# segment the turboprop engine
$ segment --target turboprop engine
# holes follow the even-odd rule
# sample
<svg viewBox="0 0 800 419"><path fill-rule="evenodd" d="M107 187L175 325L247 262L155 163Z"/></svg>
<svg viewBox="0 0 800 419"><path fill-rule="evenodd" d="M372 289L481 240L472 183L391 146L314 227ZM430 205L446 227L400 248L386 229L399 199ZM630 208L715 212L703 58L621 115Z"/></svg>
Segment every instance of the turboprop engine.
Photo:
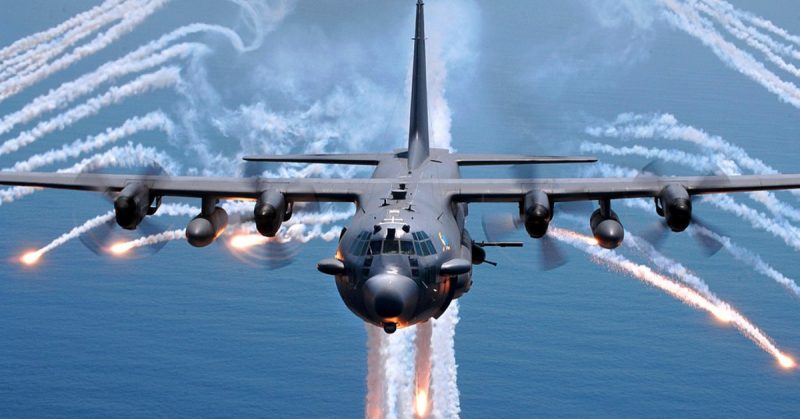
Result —
<svg viewBox="0 0 800 419"><path fill-rule="evenodd" d="M282 222L290 220L291 214L291 205L287 212L287 203L283 194L277 191L264 191L258 199L254 211L254 218L257 229L260 234L267 237L274 237L277 233L281 226Z"/></svg>
<svg viewBox="0 0 800 419"><path fill-rule="evenodd" d="M526 193L523 204L523 219L525 228L531 238L542 238L546 233L553 215L553 207L546 193L536 190Z"/></svg>
<svg viewBox="0 0 800 419"><path fill-rule="evenodd" d="M624 229L617 215L608 207L605 211L601 208L594 211L590 219L590 225L593 235L600 246L606 249L614 249L618 247L622 244L624 237Z"/></svg>
<svg viewBox="0 0 800 419"><path fill-rule="evenodd" d="M665 218L666 223L673 232L680 232L685 230L691 222L692 218L692 204L690 196L684 187L676 184L670 184L664 188L656 198L656 209L657 213Z"/></svg>
<svg viewBox="0 0 800 419"><path fill-rule="evenodd" d="M186 229L186 237L189 244L195 247L205 247L213 243L218 236L222 233L227 226L228 220L228 215L226 211L219 207L215 207L210 213L202 213L193 219L188 225Z"/></svg>
<svg viewBox="0 0 800 419"><path fill-rule="evenodd" d="M157 197L151 198L149 190L143 183L131 183L123 188L114 201L115 218L118 225L124 229L131 230L136 229L146 216L154 214L160 204L160 198ZM150 206L155 202L155 207Z"/></svg>

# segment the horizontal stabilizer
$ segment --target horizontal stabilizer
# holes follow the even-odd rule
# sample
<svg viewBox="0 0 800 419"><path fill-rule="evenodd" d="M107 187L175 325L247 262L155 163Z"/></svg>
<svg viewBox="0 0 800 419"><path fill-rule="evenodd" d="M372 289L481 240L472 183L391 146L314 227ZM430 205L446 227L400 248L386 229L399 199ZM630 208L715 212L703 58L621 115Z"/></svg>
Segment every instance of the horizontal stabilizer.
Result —
<svg viewBox="0 0 800 419"><path fill-rule="evenodd" d="M300 163L340 164L355 165L378 165L381 160L393 157L395 155L388 153L366 153L362 154L311 154L289 155L271 155L247 156L243 158L245 161L254 162Z"/></svg>
<svg viewBox="0 0 800 419"><path fill-rule="evenodd" d="M576 163L593 163L597 161L597 158L584 156L533 156L506 154L455 154L453 157L459 166L509 165L524 164L553 164Z"/></svg>

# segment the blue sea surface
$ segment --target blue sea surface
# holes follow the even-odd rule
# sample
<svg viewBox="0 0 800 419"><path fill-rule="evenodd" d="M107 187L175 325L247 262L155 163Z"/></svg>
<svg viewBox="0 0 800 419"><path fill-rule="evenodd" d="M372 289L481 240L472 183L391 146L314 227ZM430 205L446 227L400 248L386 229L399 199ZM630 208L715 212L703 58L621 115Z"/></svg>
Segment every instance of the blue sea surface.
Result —
<svg viewBox="0 0 800 419"><path fill-rule="evenodd" d="M341 302L332 279L317 272L314 263L333 254L335 243L311 240L293 264L272 272L241 262L219 244L197 250L178 240L150 258L130 260L97 257L75 239L45 256L35 268L21 266L16 258L110 208L91 194L46 190L0 208L0 417L363 417L366 391L366 335L364 326ZM455 343L462 417L797 417L800 410L800 373L781 369L775 360L735 329L627 275L596 264L579 251L565 247L571 263L554 271L539 272L535 242L521 249L493 249L488 253L500 266L476 266L473 289L462 299ZM469 17L461 27L470 56L448 70L446 97L452 112L452 147L463 152L577 153L581 140L621 143L588 136L585 127L613 121L619 113L672 114L681 122L718 135L784 173L800 172L798 110L726 65L696 39L666 24L654 6L649 25L638 26L625 18L610 24L606 13L624 2L428 1L429 40ZM117 125L129 117L162 108L183 128L198 122L185 118L189 107L208 108L200 137L226 157L232 157L251 128L256 141L285 141L259 132L259 127L214 125L255 102L283 117L295 117L335 96L335 112L307 117L338 129L329 144L354 143L353 150L382 151L404 146L407 109L406 89L413 10L410 2L297 2L292 13L269 33L255 53L237 54L225 40L204 34L190 39L210 45L214 52L185 69L190 83L199 65L216 94L194 102L169 89L134 97L43 139L19 153L0 157L0 167ZM687 233L669 237L663 253L683 263L775 341L779 348L800 359L800 301L783 288L722 251L708 259ZM218 23L249 33L233 3L175 1L108 48L0 103L0 115L13 112L37 96L183 24L195 21ZM800 278L796 250L739 218L700 203L695 211L788 277ZM0 19L0 45L55 25L98 1L55 2L38 0L6 4ZM767 18L795 34L800 34L800 5L793 1L734 1L735 6ZM202 168L197 153L150 131L130 140L167 151L187 169ZM480 240L482 213L517 210L511 205L472 205L468 228ZM617 210L629 231L641 231L657 218L618 205ZM647 159L600 156L601 160L640 169ZM578 176L577 167L542 168L540 176ZM505 169L475 170L464 176L508 176ZM675 142L644 143L651 147L694 149ZM697 173L681 166L668 167L671 173ZM784 201L798 207L797 197L781 192ZM187 219L175 218L173 228L181 228ZM0 137L7 140L31 124ZM45 166L48 172L68 165Z"/></svg>

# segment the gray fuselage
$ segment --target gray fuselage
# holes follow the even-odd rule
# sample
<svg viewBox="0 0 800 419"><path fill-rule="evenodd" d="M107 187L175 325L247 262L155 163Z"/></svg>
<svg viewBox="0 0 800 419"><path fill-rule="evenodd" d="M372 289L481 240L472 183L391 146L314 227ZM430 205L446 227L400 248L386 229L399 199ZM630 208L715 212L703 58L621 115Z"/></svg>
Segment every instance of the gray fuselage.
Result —
<svg viewBox="0 0 800 419"><path fill-rule="evenodd" d="M345 274L336 276L337 287L348 308L364 320L377 326L406 327L440 316L453 300L468 291L471 284L471 271L460 275L440 275L441 264L454 259L471 260L473 242L464 227L467 204L451 203L442 192L430 184L419 186L417 181L424 179L451 179L460 177L459 168L445 149L431 149L430 157L417 168L410 172L401 152L398 158L382 160L371 177L398 179L392 190L376 190L358 204L354 218L340 239L337 256L345 265Z"/></svg>

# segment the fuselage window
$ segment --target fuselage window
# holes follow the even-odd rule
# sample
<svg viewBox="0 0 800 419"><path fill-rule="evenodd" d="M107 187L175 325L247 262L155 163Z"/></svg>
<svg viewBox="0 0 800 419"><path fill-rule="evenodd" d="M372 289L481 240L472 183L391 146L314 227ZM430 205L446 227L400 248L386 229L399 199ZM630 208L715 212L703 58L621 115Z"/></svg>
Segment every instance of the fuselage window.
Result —
<svg viewBox="0 0 800 419"><path fill-rule="evenodd" d="M371 254L376 255L380 254L381 252L382 241L378 240L374 240L370 242L370 248Z"/></svg>

